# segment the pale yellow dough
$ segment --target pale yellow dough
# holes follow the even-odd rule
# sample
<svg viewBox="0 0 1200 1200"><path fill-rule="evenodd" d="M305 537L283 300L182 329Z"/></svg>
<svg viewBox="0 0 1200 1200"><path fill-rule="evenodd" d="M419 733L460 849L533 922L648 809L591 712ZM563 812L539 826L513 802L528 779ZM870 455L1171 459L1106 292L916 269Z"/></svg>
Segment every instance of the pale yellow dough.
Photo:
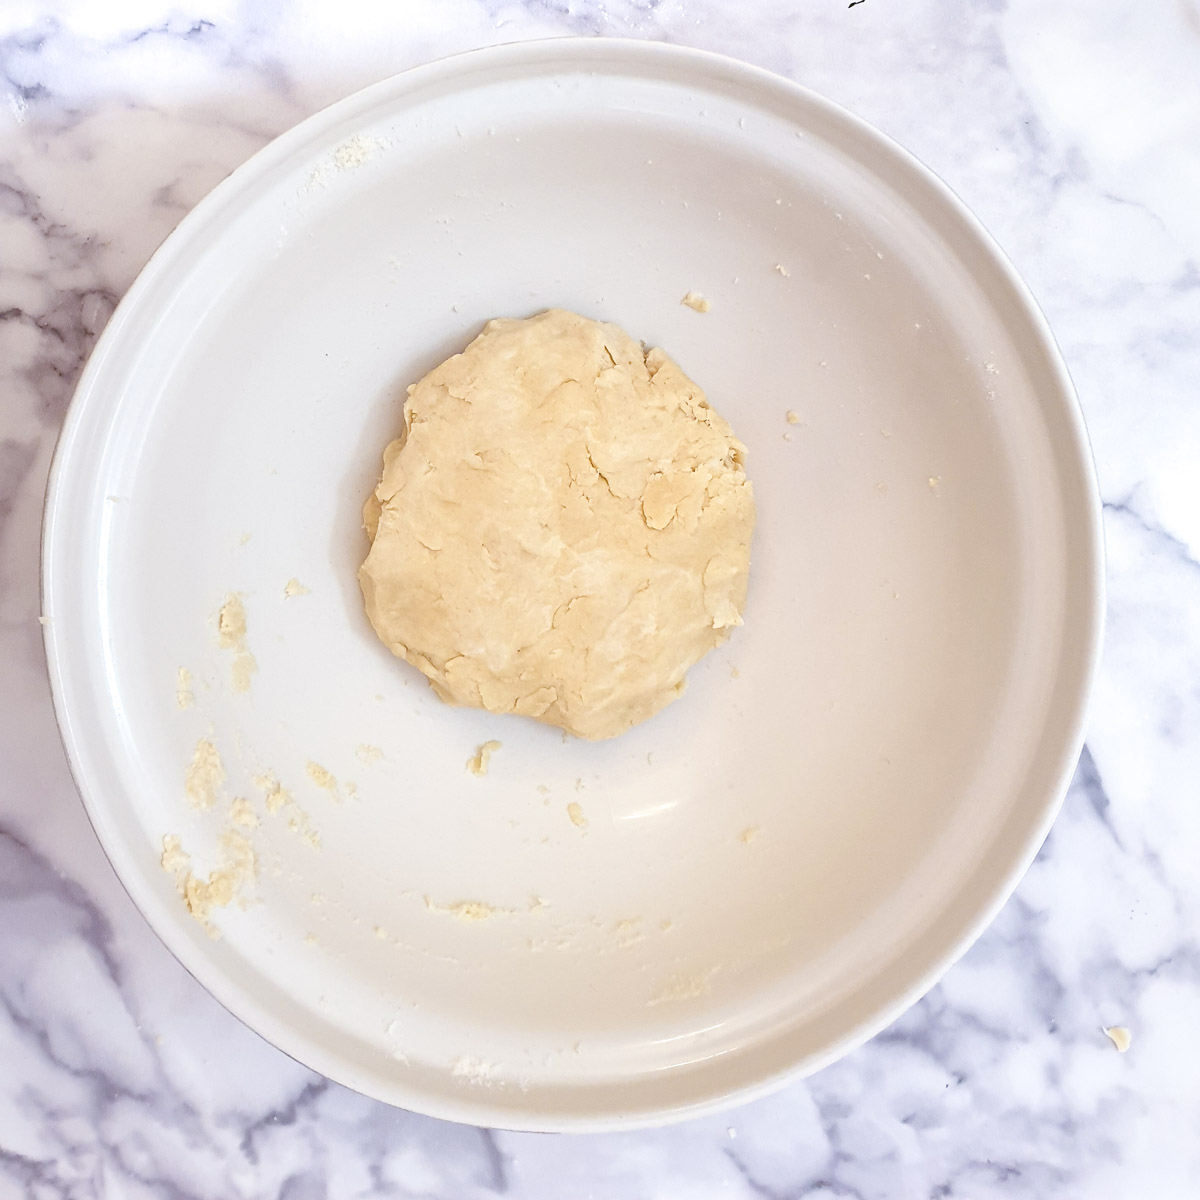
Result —
<svg viewBox="0 0 1200 1200"><path fill-rule="evenodd" d="M530 716L590 739L613 737L655 713L683 692L686 671L742 621L755 512L751 486L743 469L744 448L694 383L660 349L647 350L619 329L557 309L525 320L496 319L466 348L409 388L402 435L385 449L382 478L363 511L372 546L359 573L367 614L384 644L424 673L446 702Z"/></svg>

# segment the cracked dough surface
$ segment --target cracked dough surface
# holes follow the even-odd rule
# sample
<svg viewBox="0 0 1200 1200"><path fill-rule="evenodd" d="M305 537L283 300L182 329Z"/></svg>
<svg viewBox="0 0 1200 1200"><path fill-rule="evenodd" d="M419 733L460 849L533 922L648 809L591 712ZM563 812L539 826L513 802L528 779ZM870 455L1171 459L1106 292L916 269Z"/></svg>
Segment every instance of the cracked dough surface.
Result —
<svg viewBox="0 0 1200 1200"><path fill-rule="evenodd" d="M444 701L534 717L589 739L611 738L652 715L683 692L686 671L742 621L755 508L743 465L744 448L694 383L659 349L646 350L618 327L554 309L531 318L492 320L472 343L409 388L402 435L385 448L382 477L363 510L372 545L359 573L367 614L384 644L423 672Z"/></svg>

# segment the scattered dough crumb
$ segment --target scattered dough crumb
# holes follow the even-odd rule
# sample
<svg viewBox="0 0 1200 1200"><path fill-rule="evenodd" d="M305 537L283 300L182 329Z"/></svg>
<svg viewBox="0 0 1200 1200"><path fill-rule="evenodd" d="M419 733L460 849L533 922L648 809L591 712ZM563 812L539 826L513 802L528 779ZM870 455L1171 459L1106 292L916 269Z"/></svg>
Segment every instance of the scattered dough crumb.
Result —
<svg viewBox="0 0 1200 1200"><path fill-rule="evenodd" d="M274 775L268 772L267 774L255 776L252 781L264 794L267 811L273 814L277 813L285 806L292 802L292 797L289 791L282 786Z"/></svg>
<svg viewBox="0 0 1200 1200"><path fill-rule="evenodd" d="M491 755L496 751L502 748L502 743L496 740L489 740L478 747L476 754L468 760L466 765L471 774L478 776L483 776L487 775Z"/></svg>
<svg viewBox="0 0 1200 1200"><path fill-rule="evenodd" d="M258 827L260 823L258 817L249 801L243 797L235 797L231 803L229 814L229 821L234 825L249 829Z"/></svg>
<svg viewBox="0 0 1200 1200"><path fill-rule="evenodd" d="M182 850L181 839L176 835L167 835L162 839L163 851L159 862L163 870L173 874L180 871L187 871L190 866L190 856Z"/></svg>
<svg viewBox="0 0 1200 1200"><path fill-rule="evenodd" d="M788 410L786 414L786 420L788 424L795 425L800 423L800 416L794 411Z"/></svg>
<svg viewBox="0 0 1200 1200"><path fill-rule="evenodd" d="M1132 1035L1130 1030L1123 1026L1104 1027L1103 1031L1113 1044L1118 1052L1124 1054L1129 1050L1132 1042Z"/></svg>
<svg viewBox="0 0 1200 1200"><path fill-rule="evenodd" d="M377 939L382 940L387 940L388 936L387 930L382 925L376 925L373 931Z"/></svg>
<svg viewBox="0 0 1200 1200"><path fill-rule="evenodd" d="M214 908L227 906L240 895L242 888L256 878L257 866L253 848L245 835L228 828L220 837L222 864L205 878L191 872L191 857L185 852L177 835L166 835L163 839L163 850L160 860L161 867L173 876L177 888L188 910L214 938L220 935L208 918Z"/></svg>
<svg viewBox="0 0 1200 1200"><path fill-rule="evenodd" d="M244 604L240 596L235 593L229 595L218 613L218 643L222 649L235 649L243 645L247 630L247 625Z"/></svg>
<svg viewBox="0 0 1200 1200"><path fill-rule="evenodd" d="M689 289L680 302L680 303L698 313L707 313L711 311L711 302L700 293Z"/></svg>
<svg viewBox="0 0 1200 1200"><path fill-rule="evenodd" d="M939 490L941 480L941 476L932 476L927 479L928 487L936 494Z"/></svg>
<svg viewBox="0 0 1200 1200"><path fill-rule="evenodd" d="M356 748L356 756L363 762L368 765L378 762L383 756L383 752L381 748L372 744L360 743Z"/></svg>
<svg viewBox="0 0 1200 1200"><path fill-rule="evenodd" d="M252 675L257 671L256 660L246 647L247 620L243 601L237 593L231 593L219 611L217 621L219 647L234 651L232 670L232 684L235 692L244 693L249 690Z"/></svg>
<svg viewBox="0 0 1200 1200"><path fill-rule="evenodd" d="M494 1079L499 1070L498 1065L472 1056L460 1056L451 1063L451 1073L453 1077L464 1079L473 1084L484 1084Z"/></svg>
<svg viewBox="0 0 1200 1200"><path fill-rule="evenodd" d="M235 656L232 667L232 682L234 690L239 693L245 693L249 691L253 674L257 671L257 664L253 656L247 652L238 652Z"/></svg>
<svg viewBox="0 0 1200 1200"><path fill-rule="evenodd" d="M192 688L192 677L190 671L185 666L179 666L177 673L177 683L176 696L178 709L185 710L189 708L194 704L194 694Z"/></svg>
<svg viewBox="0 0 1200 1200"><path fill-rule="evenodd" d="M297 808L287 819L287 827L289 831L299 837L315 850L319 850L323 847L319 836L312 828L308 814L302 809Z"/></svg>
<svg viewBox="0 0 1200 1200"><path fill-rule="evenodd" d="M239 546L244 546L251 540L252 534L251 532L243 532L240 537L239 542Z"/></svg>
<svg viewBox="0 0 1200 1200"><path fill-rule="evenodd" d="M485 902L476 900L462 901L443 906L435 903L426 895L424 901L426 908L431 911L452 915L464 921L476 922L486 920L496 915L500 910Z"/></svg>
<svg viewBox="0 0 1200 1200"><path fill-rule="evenodd" d="M315 946L318 944L318 940L315 934L311 932L305 935L304 941L306 945Z"/></svg>
<svg viewBox="0 0 1200 1200"><path fill-rule="evenodd" d="M646 1003L648 1008L667 1002L691 999L707 994L710 990L711 980L718 968L714 967L705 973L691 976L680 973L671 977L661 991Z"/></svg>
<svg viewBox="0 0 1200 1200"><path fill-rule="evenodd" d="M740 671L737 666L731 665L730 670L730 678L735 679L740 678Z"/></svg>
<svg viewBox="0 0 1200 1200"><path fill-rule="evenodd" d="M207 739L202 738L197 741L185 779L185 791L191 806L199 810L208 810L214 806L218 793L226 778L226 773L219 755L213 743Z"/></svg>
<svg viewBox="0 0 1200 1200"><path fill-rule="evenodd" d="M642 917L620 919L613 925L613 932L620 947L627 948L643 941L645 936L639 927L642 923Z"/></svg>
<svg viewBox="0 0 1200 1200"><path fill-rule="evenodd" d="M581 829L585 829L589 827L589 822L582 809L581 805L577 801L572 801L567 806L567 814L574 825Z"/></svg>
<svg viewBox="0 0 1200 1200"><path fill-rule="evenodd" d="M758 833L758 826L748 826L742 830L739 836L742 843L748 844L754 840Z"/></svg>
<svg viewBox="0 0 1200 1200"><path fill-rule="evenodd" d="M285 584L284 591L285 598L289 598L299 596L311 594L311 590L300 582L297 578L293 577Z"/></svg>
<svg viewBox="0 0 1200 1200"><path fill-rule="evenodd" d="M784 277L790 277L790 272L784 265L777 263L774 268L777 273Z"/></svg>
<svg viewBox="0 0 1200 1200"><path fill-rule="evenodd" d="M351 169L361 166L372 157L378 145L377 139L365 134L358 134L349 138L338 146L333 155L335 166L341 170Z"/></svg>
<svg viewBox="0 0 1200 1200"><path fill-rule="evenodd" d="M338 791L337 781L331 772L323 766L310 759L306 764L306 773L314 784L336 796Z"/></svg>

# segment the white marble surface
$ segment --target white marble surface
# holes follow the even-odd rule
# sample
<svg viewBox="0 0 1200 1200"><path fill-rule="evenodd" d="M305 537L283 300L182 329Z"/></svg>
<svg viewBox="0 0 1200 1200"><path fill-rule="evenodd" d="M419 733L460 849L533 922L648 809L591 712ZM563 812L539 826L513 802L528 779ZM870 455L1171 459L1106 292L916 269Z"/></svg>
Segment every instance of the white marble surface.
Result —
<svg viewBox="0 0 1200 1200"><path fill-rule="evenodd" d="M1200 4L1195 0L844 0L734 4L729 0L303 0L289 5L250 0L8 0L0 9L0 688L0 1200L16 1197L427 1197L616 1198L789 1197L1196 1197L1200 1184L1200 376ZM993 927L932 993L889 1030L836 1066L747 1107L666 1130L590 1137L497 1134L425 1119L375 1104L311 1074L250 1034L187 977L134 911L98 847L68 774L54 727L38 629L38 536L44 481L56 433L82 362L115 304L159 241L213 184L270 138L329 101L404 67L473 45L570 32L657 38L725 51L813 86L894 135L949 181L996 234L1045 306L1075 377L1092 435L1105 504L1110 586L1108 642L1084 755L1062 815L1035 866ZM1132 1049L1120 1056L1100 1030L1119 1023L1133 1031Z"/></svg>

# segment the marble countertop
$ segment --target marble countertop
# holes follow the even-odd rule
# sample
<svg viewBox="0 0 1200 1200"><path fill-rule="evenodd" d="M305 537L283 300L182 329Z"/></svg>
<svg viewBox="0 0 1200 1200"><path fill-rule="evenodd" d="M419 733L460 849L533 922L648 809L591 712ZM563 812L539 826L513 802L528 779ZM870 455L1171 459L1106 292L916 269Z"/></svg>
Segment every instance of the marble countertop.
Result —
<svg viewBox="0 0 1200 1200"><path fill-rule="evenodd" d="M789 6L709 0L298 0L27 0L0 7L0 723L0 1197L467 1198L944 1197L1195 1197L1200 1184L1200 293L1200 4L1195 0L858 0L811 0ZM1047 311L1074 376L1093 441L1104 502L1110 588L1106 650L1084 752L1062 814L1034 866L992 928L927 997L887 1031L833 1067L748 1106L660 1131L569 1137L481 1131L389 1109L315 1076L244 1029L183 971L133 909L97 844L67 770L52 715L38 623L38 539L44 483L57 431L84 360L115 304L162 238L215 183L267 141L325 104L402 68L471 46L566 33L656 38L726 52L812 86L893 135L946 179L999 238ZM1125 1025L1133 1044L1121 1055L1101 1030Z"/></svg>

